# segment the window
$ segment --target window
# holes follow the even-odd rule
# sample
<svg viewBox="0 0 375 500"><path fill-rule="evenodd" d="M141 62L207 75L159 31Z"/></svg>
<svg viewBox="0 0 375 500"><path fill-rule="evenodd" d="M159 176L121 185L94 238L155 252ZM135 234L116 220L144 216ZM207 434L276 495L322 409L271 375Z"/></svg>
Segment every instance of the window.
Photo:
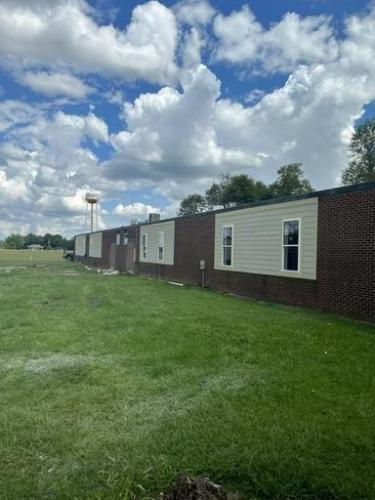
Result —
<svg viewBox="0 0 375 500"><path fill-rule="evenodd" d="M120 240L121 236L119 232L116 234L116 245L120 245Z"/></svg>
<svg viewBox="0 0 375 500"><path fill-rule="evenodd" d="M292 271L297 272L299 271L300 263L299 253L300 249L300 222L299 218L294 220L287 220L283 221L283 260L282 271Z"/></svg>
<svg viewBox="0 0 375 500"><path fill-rule="evenodd" d="M143 259L146 259L147 257L147 234L143 234L142 237L142 251Z"/></svg>
<svg viewBox="0 0 375 500"><path fill-rule="evenodd" d="M163 232L159 232L159 236L158 255L158 259L159 261L163 261L164 257L164 232L162 231Z"/></svg>
<svg viewBox="0 0 375 500"><path fill-rule="evenodd" d="M223 226L222 231L222 262L223 266L232 266L232 261L233 239L233 226Z"/></svg>

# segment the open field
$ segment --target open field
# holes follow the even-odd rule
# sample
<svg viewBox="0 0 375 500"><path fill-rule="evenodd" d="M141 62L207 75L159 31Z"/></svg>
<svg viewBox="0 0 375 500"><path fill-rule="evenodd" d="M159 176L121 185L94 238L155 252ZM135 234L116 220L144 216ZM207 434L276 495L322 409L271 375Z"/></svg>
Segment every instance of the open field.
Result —
<svg viewBox="0 0 375 500"><path fill-rule="evenodd" d="M300 309L248 301L188 287L182 288L137 277L97 275L60 258L29 265L29 260L0 251L0 456L0 499L99 499L154 498L180 472L209 476L245 499L368 499L375 498L375 386L374 382L375 330L373 326Z"/></svg>
<svg viewBox="0 0 375 500"><path fill-rule="evenodd" d="M6 266L22 266L31 267L35 265L47 265L56 262L61 262L62 258L63 252L58 250L44 250L40 251L24 250L9 250L0 248L0 273Z"/></svg>

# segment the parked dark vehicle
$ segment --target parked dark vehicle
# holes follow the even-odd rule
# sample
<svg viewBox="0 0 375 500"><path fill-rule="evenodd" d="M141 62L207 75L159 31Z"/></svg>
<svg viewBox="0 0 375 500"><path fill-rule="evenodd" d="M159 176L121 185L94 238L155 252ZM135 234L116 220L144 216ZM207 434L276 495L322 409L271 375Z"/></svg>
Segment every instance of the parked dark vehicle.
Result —
<svg viewBox="0 0 375 500"><path fill-rule="evenodd" d="M64 251L63 256L64 259L67 260L73 261L74 259L74 251Z"/></svg>

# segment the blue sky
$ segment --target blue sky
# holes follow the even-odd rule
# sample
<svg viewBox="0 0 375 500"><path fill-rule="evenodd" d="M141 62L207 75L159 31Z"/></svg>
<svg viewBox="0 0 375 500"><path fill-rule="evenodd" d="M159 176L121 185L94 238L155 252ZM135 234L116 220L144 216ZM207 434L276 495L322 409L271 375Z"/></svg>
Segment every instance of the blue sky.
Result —
<svg viewBox="0 0 375 500"><path fill-rule="evenodd" d="M99 0L0 0L0 211L0 238L12 232L61 232L70 236L84 228L84 192L91 190L101 193L100 222L102 228L127 224L130 218L144 220L149 212L158 210L165 216L175 216L180 200L188 193L205 191L221 172L246 173L270 183L280 165L301 160L307 177L317 189L339 185L341 172L347 163L347 148L356 123L375 115L375 3L362 0L281 0L226 1L190 0L158 2Z"/></svg>

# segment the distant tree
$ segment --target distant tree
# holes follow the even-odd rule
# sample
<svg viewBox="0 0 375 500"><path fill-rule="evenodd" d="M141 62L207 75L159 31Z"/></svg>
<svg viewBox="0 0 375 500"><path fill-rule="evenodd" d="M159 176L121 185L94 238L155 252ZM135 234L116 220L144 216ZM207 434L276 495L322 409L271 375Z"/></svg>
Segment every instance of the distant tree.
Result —
<svg viewBox="0 0 375 500"><path fill-rule="evenodd" d="M34 233L30 233L24 236L17 234L12 234L5 239L3 243L4 248L13 249L19 249L26 248L32 244L40 244L46 248L72 250L73 248L73 239L67 239L59 234L54 234L46 233L44 236L36 235Z"/></svg>
<svg viewBox="0 0 375 500"><path fill-rule="evenodd" d="M50 233L46 233L42 238L42 243L41 243L46 249L50 249L51 247L51 240L52 234Z"/></svg>
<svg viewBox="0 0 375 500"><path fill-rule="evenodd" d="M282 196L301 194L314 191L309 181L303 177L302 163L293 163L281 167L278 171L278 178L274 183L268 186L261 181L257 181L247 174L232 175L225 173L220 174L220 183L213 183L207 190L204 197L199 194L193 194L188 196L181 202L179 215L192 215L214 207L220 205L226 208L232 204L239 205Z"/></svg>
<svg viewBox="0 0 375 500"><path fill-rule="evenodd" d="M50 247L54 249L60 249L64 248L64 238L59 234L55 234L50 236L49 243Z"/></svg>
<svg viewBox="0 0 375 500"><path fill-rule="evenodd" d="M351 159L348 166L343 172L342 177L342 181L345 185L364 182L375 181L375 119L372 119L365 122L357 127L351 141L349 149Z"/></svg>
<svg viewBox="0 0 375 500"><path fill-rule="evenodd" d="M38 244L43 245L43 238L32 233L28 233L24 238L24 246L27 248L29 245L34 244Z"/></svg>
<svg viewBox="0 0 375 500"><path fill-rule="evenodd" d="M292 163L283 166L277 171L278 177L274 183L269 186L273 197L279 197L293 195L297 195L315 191L314 190L309 181L303 177L304 174L301 163Z"/></svg>
<svg viewBox="0 0 375 500"><path fill-rule="evenodd" d="M269 195L267 187L262 181L256 181L251 177L244 174L240 175L231 176L226 179L222 189L222 203L225 207L232 203L240 204L249 203L267 198Z"/></svg>
<svg viewBox="0 0 375 500"><path fill-rule="evenodd" d="M64 239L64 250L73 250L74 248L74 239L72 238L70 239Z"/></svg>
<svg viewBox="0 0 375 500"><path fill-rule="evenodd" d="M199 194L191 194L181 201L179 210L178 215L183 216L190 215L194 215L203 212L206 208L206 198Z"/></svg>
<svg viewBox="0 0 375 500"><path fill-rule="evenodd" d="M210 187L205 193L205 197L207 205L208 208L211 209L216 206L221 205L223 205L222 198L223 200L223 183L217 184L219 183L213 183Z"/></svg>
<svg viewBox="0 0 375 500"><path fill-rule="evenodd" d="M11 235L7 237L4 241L4 248L9 249L20 249L24 248L24 238L22 235L16 234L11 234Z"/></svg>
<svg viewBox="0 0 375 500"><path fill-rule="evenodd" d="M269 189L262 181L256 181L251 177L245 174L235 175L233 176L229 174L221 174L221 178L220 183L213 183L209 189L205 193L207 205L210 208L217 205L221 205L225 207L233 203L239 204L250 203L254 201L270 198L271 194Z"/></svg>

